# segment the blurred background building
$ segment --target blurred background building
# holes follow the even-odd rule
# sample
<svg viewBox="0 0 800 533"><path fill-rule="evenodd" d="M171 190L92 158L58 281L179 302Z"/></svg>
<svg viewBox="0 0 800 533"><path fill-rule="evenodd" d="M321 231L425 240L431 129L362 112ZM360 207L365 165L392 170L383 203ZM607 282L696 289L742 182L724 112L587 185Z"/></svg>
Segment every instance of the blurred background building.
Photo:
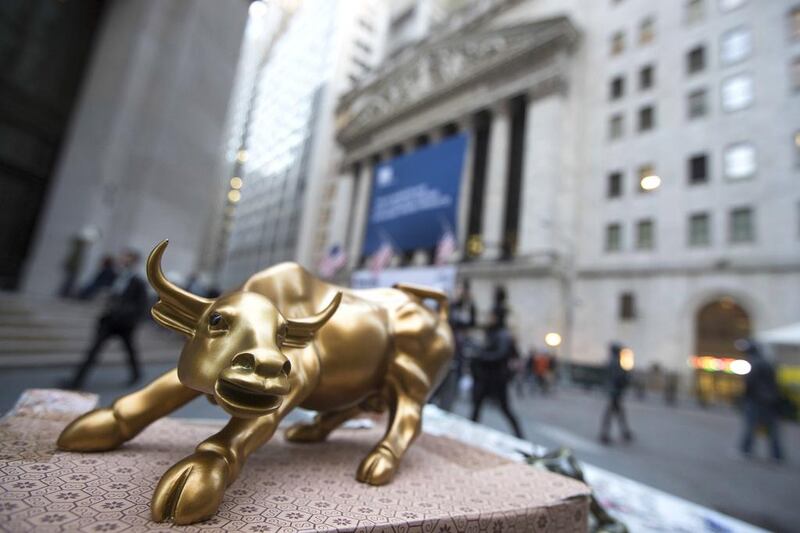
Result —
<svg viewBox="0 0 800 533"><path fill-rule="evenodd" d="M280 38L258 66L251 93L239 96L249 106L242 131L234 137L236 165L226 194L227 206L222 228L223 244L216 249L225 256L216 263L221 265L220 282L225 288L239 283L264 266L287 260L296 260L307 265L315 264L324 248L336 198L334 161L336 154L334 109L339 96L376 67L382 56L387 13L385 3L376 1L342 2L318 0L304 2L293 14Z"/></svg>
<svg viewBox="0 0 800 533"><path fill-rule="evenodd" d="M548 343L569 363L597 365L604 360L607 341L617 338L635 349L637 368L659 367L687 374L693 364L721 370L702 374L706 387L727 396L740 386L728 363L739 356L734 339L800 321L800 114L800 8L790 0L686 0L658 3L635 0L402 0L230 2L171 0L58 2L40 0L3 3L3 104L0 110L1 246L1 287L48 295L57 293L68 265L75 267L78 285L92 274L101 256L131 246L146 251L163 236L173 239L165 266L175 280L225 290L276 261L295 260L318 273L336 251L336 281L378 280L380 270L408 278L470 279L480 308L487 311L495 284L508 287L514 326L523 350ZM416 204L452 203L449 216L398 218L418 241L410 246L370 215L381 191L400 167L417 176ZM432 176L425 169L446 153L458 176Z"/></svg>
<svg viewBox="0 0 800 533"><path fill-rule="evenodd" d="M542 346L547 333L558 333L562 340L561 353L575 363L601 363L608 340L623 339L636 353L637 365L685 372L691 355L713 355L720 370L738 354L734 340L800 317L800 189L798 185L800 14L790 1L700 0L675 2L498 0L470 3L383 63L377 72L343 97L339 105L342 180L357 191L348 208L351 222L347 240L352 270L365 267L364 234L374 221L368 215L376 169L461 133L469 139L458 205L458 277L471 279L482 309L488 309L492 287L501 282L508 288L517 334L522 346ZM704 386L724 395L739 391L736 376L723 371L711 374ZM433 250L399 250L399 266L435 262ZM399 19L413 18L413 8Z"/></svg>
<svg viewBox="0 0 800 533"><path fill-rule="evenodd" d="M194 269L210 226L208 214L218 202L217 190L222 161L223 126L247 13L245 1L224 5L212 1L140 2L42 2L4 2L2 17L4 28L3 96L2 214L2 283L5 288L20 287L30 293L55 294L64 277L65 264L70 263L81 279L93 272L101 255L130 246L146 252L158 240L169 235L174 241L170 267L186 274Z"/></svg>

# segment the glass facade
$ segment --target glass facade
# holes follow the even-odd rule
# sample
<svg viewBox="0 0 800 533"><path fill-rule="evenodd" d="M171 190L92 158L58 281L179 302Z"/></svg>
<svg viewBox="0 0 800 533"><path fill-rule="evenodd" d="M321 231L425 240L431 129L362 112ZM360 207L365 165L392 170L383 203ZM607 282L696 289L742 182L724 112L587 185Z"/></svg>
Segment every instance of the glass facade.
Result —
<svg viewBox="0 0 800 533"><path fill-rule="evenodd" d="M333 45L336 2L318 0L305 3L292 18L284 34L272 49L269 59L258 74L254 87L251 116L244 139L245 152L238 152L242 165L243 186L232 224L223 276L226 285L243 281L249 275L276 263L294 259L313 142L313 134L321 98L331 79L335 57Z"/></svg>

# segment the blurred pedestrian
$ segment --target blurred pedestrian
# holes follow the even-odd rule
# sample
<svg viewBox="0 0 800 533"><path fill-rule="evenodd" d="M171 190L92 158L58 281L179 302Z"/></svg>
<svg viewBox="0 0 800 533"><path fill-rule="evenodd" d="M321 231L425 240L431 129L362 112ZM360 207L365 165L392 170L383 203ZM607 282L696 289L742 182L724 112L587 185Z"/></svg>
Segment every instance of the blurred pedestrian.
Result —
<svg viewBox="0 0 800 533"><path fill-rule="evenodd" d="M759 428L764 428L770 441L772 458L777 462L781 461L783 457L779 433L779 418L780 396L773 366L764 357L760 347L754 340L747 340L745 352L751 367L745 378L744 409L744 432L740 446L741 452L747 457L751 457L754 435Z"/></svg>
<svg viewBox="0 0 800 533"><path fill-rule="evenodd" d="M518 421L511 409L508 400L508 387L511 376L510 363L512 359L519 357L514 340L504 321L506 314L505 310L494 309L491 314L489 324L486 330L486 339L484 347L473 361L472 372L474 380L473 391L473 405L472 420L478 422L482 405L486 397L495 400L512 427L514 434L519 438L524 438Z"/></svg>
<svg viewBox="0 0 800 533"><path fill-rule="evenodd" d="M609 401L603 415L601 424L600 441L605 444L611 443L610 433L612 417L616 417L623 439L627 442L631 441L633 436L628 424L623 404L624 394L630 383L629 371L622 367L621 361L622 345L613 341L609 346L609 361L607 369L607 382Z"/></svg>
<svg viewBox="0 0 800 533"><path fill-rule="evenodd" d="M456 296L450 304L450 324L454 334L455 346L454 356L448 374L431 399L435 403L440 407L447 410L451 410L458 395L460 378L463 372L463 366L465 358L464 349L465 343L470 330L475 327L476 308L472 297L469 279L464 279L457 289Z"/></svg>
<svg viewBox="0 0 800 533"><path fill-rule="evenodd" d="M548 353L544 352L538 352L534 355L533 364L533 369L535 380L540 392L544 395L549 394L549 378L551 361Z"/></svg>
<svg viewBox="0 0 800 533"><path fill-rule="evenodd" d="M87 242L79 236L75 236L70 241L68 251L62 264L64 275L59 291L59 296L66 298L72 297L74 292L74 287L83 264Z"/></svg>
<svg viewBox="0 0 800 533"><path fill-rule="evenodd" d="M102 258L97 272L91 282L86 285L79 293L78 297L83 300L91 300L100 290L111 287L117 275L115 264L114 256L107 255Z"/></svg>
<svg viewBox="0 0 800 533"><path fill-rule="evenodd" d="M147 306L147 293L144 281L134 272L140 258L139 253L133 250L127 250L120 258L121 270L112 285L106 307L98 319L94 340L72 380L67 384L68 388L77 389L81 388L88 372L94 364L101 348L111 337L120 337L127 352L131 376L129 384L135 384L141 377L138 355L134 342L134 332Z"/></svg>

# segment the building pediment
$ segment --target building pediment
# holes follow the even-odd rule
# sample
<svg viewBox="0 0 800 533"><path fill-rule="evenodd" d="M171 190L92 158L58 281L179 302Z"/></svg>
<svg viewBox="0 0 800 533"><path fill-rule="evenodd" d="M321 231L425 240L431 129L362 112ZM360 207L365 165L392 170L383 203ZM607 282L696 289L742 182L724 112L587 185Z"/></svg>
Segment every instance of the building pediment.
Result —
<svg viewBox="0 0 800 533"><path fill-rule="evenodd" d="M566 16L501 28L466 30L433 42L427 42L405 57L403 61L363 87L359 87L343 96L338 107L338 137L344 144L378 127L400 114L408 111L424 102L453 90L463 84L473 82L495 70L538 49L549 47L570 47L577 38L577 31Z"/></svg>

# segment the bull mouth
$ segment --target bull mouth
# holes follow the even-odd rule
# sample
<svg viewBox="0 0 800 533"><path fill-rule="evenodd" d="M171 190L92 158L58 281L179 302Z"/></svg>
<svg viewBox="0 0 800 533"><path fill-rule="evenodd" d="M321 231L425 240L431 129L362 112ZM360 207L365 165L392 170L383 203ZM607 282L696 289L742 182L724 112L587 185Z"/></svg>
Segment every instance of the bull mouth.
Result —
<svg viewBox="0 0 800 533"><path fill-rule="evenodd" d="M250 417L260 416L273 411L279 407L282 401L282 395L276 394L267 390L249 388L224 379L218 379L214 391L219 404L233 416Z"/></svg>

